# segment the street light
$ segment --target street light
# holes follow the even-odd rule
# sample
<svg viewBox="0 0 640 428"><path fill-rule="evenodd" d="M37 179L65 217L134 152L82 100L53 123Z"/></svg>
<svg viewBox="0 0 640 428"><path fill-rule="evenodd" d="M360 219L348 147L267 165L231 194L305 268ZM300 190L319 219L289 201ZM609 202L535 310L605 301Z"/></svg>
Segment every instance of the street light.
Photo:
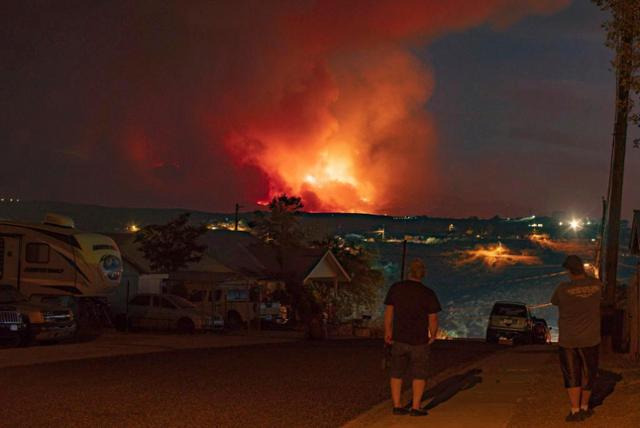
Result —
<svg viewBox="0 0 640 428"><path fill-rule="evenodd" d="M582 228L582 225L580 221L576 219L572 219L569 223L569 226L572 230L576 231Z"/></svg>

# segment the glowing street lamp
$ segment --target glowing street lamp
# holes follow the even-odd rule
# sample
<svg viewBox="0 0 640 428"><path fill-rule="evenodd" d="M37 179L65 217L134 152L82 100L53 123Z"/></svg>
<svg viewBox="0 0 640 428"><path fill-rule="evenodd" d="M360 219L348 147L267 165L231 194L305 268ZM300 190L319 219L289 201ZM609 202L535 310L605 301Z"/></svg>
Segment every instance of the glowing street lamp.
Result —
<svg viewBox="0 0 640 428"><path fill-rule="evenodd" d="M127 228L128 231L134 233L138 232L140 229L138 225L134 224L130 224Z"/></svg>
<svg viewBox="0 0 640 428"><path fill-rule="evenodd" d="M576 219L572 219L569 223L569 226L571 230L577 231L582 228L582 225L580 221Z"/></svg>

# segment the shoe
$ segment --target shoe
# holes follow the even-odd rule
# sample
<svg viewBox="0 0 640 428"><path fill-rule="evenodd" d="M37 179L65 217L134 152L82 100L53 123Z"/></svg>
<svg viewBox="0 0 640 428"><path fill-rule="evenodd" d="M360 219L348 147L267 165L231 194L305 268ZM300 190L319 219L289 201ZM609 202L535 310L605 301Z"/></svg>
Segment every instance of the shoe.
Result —
<svg viewBox="0 0 640 428"><path fill-rule="evenodd" d="M403 407L394 407L392 412L394 416L395 415L406 415L410 413L410 412L407 408Z"/></svg>
<svg viewBox="0 0 640 428"><path fill-rule="evenodd" d="M411 409L410 413L408 414L411 416L417 416L415 417L423 416L427 416L428 414L429 413L425 410L419 409Z"/></svg>
<svg viewBox="0 0 640 428"><path fill-rule="evenodd" d="M565 421L568 422L580 422L584 420L583 416L581 411L579 411L575 413L568 413L570 414L566 416Z"/></svg>
<svg viewBox="0 0 640 428"><path fill-rule="evenodd" d="M580 412L582 415L583 419L586 419L594 415L594 413L595 413L593 409L590 408L586 410L582 410L581 408Z"/></svg>

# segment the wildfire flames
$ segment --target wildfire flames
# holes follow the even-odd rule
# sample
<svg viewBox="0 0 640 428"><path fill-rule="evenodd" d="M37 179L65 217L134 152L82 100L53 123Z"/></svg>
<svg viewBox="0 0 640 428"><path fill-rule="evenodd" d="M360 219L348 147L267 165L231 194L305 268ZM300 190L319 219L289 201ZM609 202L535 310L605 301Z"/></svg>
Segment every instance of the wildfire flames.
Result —
<svg viewBox="0 0 640 428"><path fill-rule="evenodd" d="M459 266L479 262L492 269L499 269L509 265L523 264L530 265L542 264L541 260L536 256L525 252L519 253L511 253L510 250L501 243L495 245L485 246L478 246L472 250L465 251L462 258L457 263Z"/></svg>
<svg viewBox="0 0 640 428"><path fill-rule="evenodd" d="M434 74L417 50L440 36L486 24L498 30L528 15L552 14L569 4L569 0L465 0L289 1L273 2L249 1L176 3L170 10L157 14L183 32L174 35L163 28L149 37L162 43L153 53L158 55L142 62L140 52L146 52L147 37L131 48L130 67L119 67L133 76L116 80L130 83L132 90L128 90L121 150L140 179L140 195L155 189L155 193L180 195L180 203L201 202L205 193L213 200L233 200L245 203L268 200L282 192L301 196L307 211L426 212L430 198L437 192L439 174L436 161L437 129L426 106L435 88ZM139 18L148 22L147 3ZM155 65L161 73L142 72Z"/></svg>
<svg viewBox="0 0 640 428"><path fill-rule="evenodd" d="M552 240L547 234L532 234L528 237L532 242L543 248L566 254L573 254L578 255L584 258L592 258L595 248L595 247L593 242L582 240Z"/></svg>

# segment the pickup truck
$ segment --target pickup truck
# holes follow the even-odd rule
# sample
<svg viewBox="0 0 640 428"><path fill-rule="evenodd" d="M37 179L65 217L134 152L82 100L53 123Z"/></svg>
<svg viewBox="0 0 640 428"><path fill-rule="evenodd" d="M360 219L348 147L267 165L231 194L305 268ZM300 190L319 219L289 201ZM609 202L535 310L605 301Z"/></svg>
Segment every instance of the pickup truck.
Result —
<svg viewBox="0 0 640 428"><path fill-rule="evenodd" d="M35 341L55 341L75 338L76 324L71 310L67 308L40 304L28 301L18 290L9 285L0 285L0 340L17 345L27 345Z"/></svg>

